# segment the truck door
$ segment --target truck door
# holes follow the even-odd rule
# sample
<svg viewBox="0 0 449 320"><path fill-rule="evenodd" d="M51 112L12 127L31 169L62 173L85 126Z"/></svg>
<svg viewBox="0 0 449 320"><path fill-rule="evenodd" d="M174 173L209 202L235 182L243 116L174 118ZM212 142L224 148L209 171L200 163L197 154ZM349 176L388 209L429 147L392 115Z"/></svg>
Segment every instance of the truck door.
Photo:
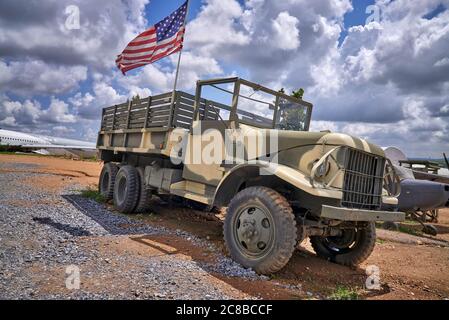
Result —
<svg viewBox="0 0 449 320"><path fill-rule="evenodd" d="M223 163L226 158L225 137L226 126L230 122L218 120L200 120L193 122L191 133L189 134L184 162L183 178L189 180L202 183L213 186L217 186L223 177L224 171Z"/></svg>

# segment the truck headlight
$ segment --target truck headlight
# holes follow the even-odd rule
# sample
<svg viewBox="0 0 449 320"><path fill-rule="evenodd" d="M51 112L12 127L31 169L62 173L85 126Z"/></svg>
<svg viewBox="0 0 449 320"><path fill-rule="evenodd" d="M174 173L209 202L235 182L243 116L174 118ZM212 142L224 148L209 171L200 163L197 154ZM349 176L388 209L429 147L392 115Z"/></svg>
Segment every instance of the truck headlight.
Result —
<svg viewBox="0 0 449 320"><path fill-rule="evenodd" d="M325 162L323 163L317 168L316 175L321 178L325 176L327 174L328 168L328 164L329 163Z"/></svg>
<svg viewBox="0 0 449 320"><path fill-rule="evenodd" d="M324 161L321 165L318 166L315 172L315 176L319 178L323 178L324 177L328 174L330 167L330 165L328 161ZM315 166L315 163L319 160L316 160L314 164Z"/></svg>

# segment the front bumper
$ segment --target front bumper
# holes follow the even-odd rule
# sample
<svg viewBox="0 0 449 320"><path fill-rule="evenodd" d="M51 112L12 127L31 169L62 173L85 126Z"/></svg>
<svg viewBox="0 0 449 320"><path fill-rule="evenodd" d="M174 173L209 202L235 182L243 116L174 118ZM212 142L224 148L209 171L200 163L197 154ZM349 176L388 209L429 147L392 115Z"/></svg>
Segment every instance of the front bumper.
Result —
<svg viewBox="0 0 449 320"><path fill-rule="evenodd" d="M339 220L346 221L389 221L400 222L405 220L405 213L401 212L382 211L378 211L358 209L353 209L341 207L336 207L325 205L323 205L320 213L319 217L323 218Z"/></svg>

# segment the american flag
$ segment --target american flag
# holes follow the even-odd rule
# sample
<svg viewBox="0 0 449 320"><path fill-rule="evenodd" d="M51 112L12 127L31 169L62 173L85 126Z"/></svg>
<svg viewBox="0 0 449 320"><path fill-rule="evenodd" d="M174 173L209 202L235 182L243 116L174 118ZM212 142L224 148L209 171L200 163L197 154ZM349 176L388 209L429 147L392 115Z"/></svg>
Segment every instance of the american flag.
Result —
<svg viewBox="0 0 449 320"><path fill-rule="evenodd" d="M128 71L154 62L173 53L177 52L182 49L183 39L185 29L184 25L186 17L187 5L187 1L171 14L133 39L116 59L117 66L124 74Z"/></svg>

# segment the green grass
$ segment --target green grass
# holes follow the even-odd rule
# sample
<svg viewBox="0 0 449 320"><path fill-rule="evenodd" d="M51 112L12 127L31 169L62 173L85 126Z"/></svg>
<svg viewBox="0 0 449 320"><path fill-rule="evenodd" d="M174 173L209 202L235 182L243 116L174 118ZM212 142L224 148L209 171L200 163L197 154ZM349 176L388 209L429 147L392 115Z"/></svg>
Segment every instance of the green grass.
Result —
<svg viewBox="0 0 449 320"><path fill-rule="evenodd" d="M406 225L415 226L419 226L420 224L419 222L412 220L404 220L406 221L402 221L401 224Z"/></svg>
<svg viewBox="0 0 449 320"><path fill-rule="evenodd" d="M97 157L98 156L94 156L92 157L80 157L79 160L84 161L93 162L97 162L99 161Z"/></svg>
<svg viewBox="0 0 449 320"><path fill-rule="evenodd" d="M106 201L106 199L102 196L98 190L91 188L86 188L88 189L81 190L81 196L88 198L100 203L105 203Z"/></svg>
<svg viewBox="0 0 449 320"><path fill-rule="evenodd" d="M421 236L422 234L422 232L421 231L416 229L416 227L418 227L421 225L419 223L415 221L411 221L407 220L399 224L399 228L398 232L404 233L417 236ZM379 228L383 229L382 227L382 223L376 222L376 227Z"/></svg>
<svg viewBox="0 0 449 320"><path fill-rule="evenodd" d="M328 298L332 300L358 300L359 296L356 290L355 289L341 286L337 286L334 291Z"/></svg>
<svg viewBox="0 0 449 320"><path fill-rule="evenodd" d="M415 229L411 228L405 226L400 224L399 227L399 232L405 233L416 236L421 236L422 234L423 233Z"/></svg>

